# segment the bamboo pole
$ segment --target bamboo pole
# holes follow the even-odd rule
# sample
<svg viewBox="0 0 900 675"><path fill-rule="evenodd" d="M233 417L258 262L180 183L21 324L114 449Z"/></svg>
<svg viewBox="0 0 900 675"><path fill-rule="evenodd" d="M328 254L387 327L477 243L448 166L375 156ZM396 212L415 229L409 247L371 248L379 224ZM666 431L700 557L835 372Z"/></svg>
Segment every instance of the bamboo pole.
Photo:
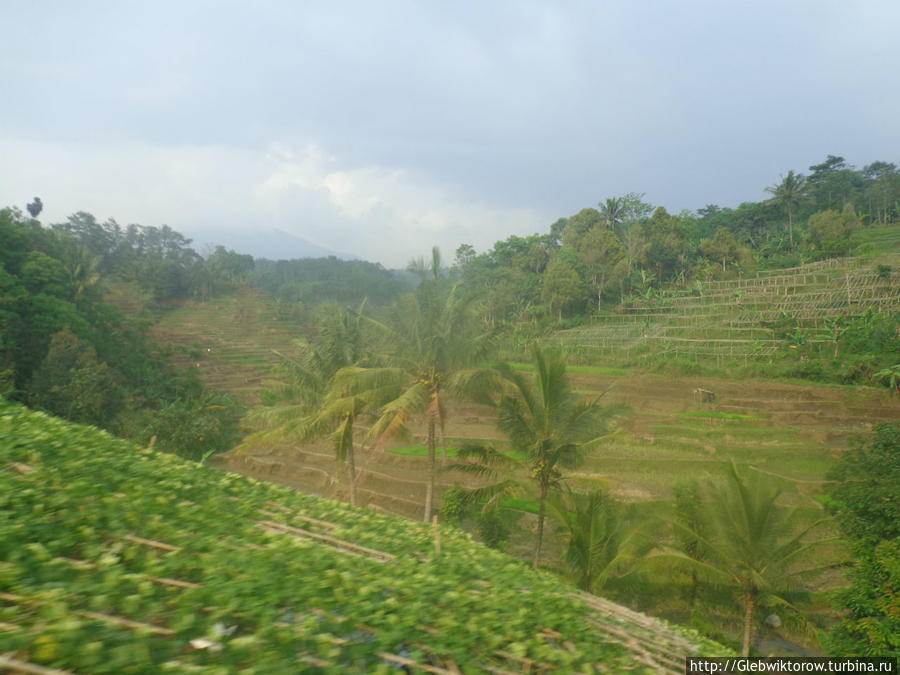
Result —
<svg viewBox="0 0 900 675"><path fill-rule="evenodd" d="M440 530L438 524L438 515L434 514L432 520L432 527L434 539L435 551L435 556L440 558L441 554L441 541Z"/></svg>

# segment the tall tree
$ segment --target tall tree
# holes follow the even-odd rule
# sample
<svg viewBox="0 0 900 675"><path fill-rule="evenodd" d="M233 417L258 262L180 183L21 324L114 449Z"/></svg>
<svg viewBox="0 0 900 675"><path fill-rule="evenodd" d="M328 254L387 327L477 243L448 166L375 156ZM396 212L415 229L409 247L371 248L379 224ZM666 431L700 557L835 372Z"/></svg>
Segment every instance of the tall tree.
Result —
<svg viewBox="0 0 900 675"><path fill-rule="evenodd" d="M577 253L573 250L565 247L554 255L546 269L543 279L542 298L549 306L551 313L556 313L559 320L561 320L564 312L577 307L583 301L585 293L585 287L572 260L577 261Z"/></svg>
<svg viewBox="0 0 900 675"><path fill-rule="evenodd" d="M850 240L851 236L860 226L860 221L852 205L847 203L841 212L834 210L820 211L810 216L807 228L809 241L823 256L832 257L844 255L849 251L851 245Z"/></svg>
<svg viewBox="0 0 900 675"><path fill-rule="evenodd" d="M806 178L801 174L795 174L791 169L786 176L782 176L781 183L765 188L766 192L773 194L772 202L778 203L785 207L788 218L789 239L791 248L793 250L793 216L794 208L798 206L806 196L807 192Z"/></svg>
<svg viewBox="0 0 900 675"><path fill-rule="evenodd" d="M281 405L258 407L247 416L247 421L262 428L243 442L249 447L274 440L289 440L305 442L329 433L338 465L346 467L348 474L348 491L351 505L357 504L357 488L354 443L354 425L361 416L373 413L394 390L389 385L361 387L350 375L366 363L368 358L362 333L363 304L356 311L327 304L320 318L318 340L311 345L301 340L296 341L299 359L279 353L283 361L280 371L286 382L272 390L270 395L281 401Z"/></svg>
<svg viewBox="0 0 900 675"><path fill-rule="evenodd" d="M587 451L596 445L607 432L610 420L618 412L618 408L600 405L599 400L585 401L572 392L566 373L566 363L558 352L544 351L535 345L532 349L534 364L534 374L531 383L521 372L509 371L507 376L512 386L502 397L499 406L498 427L508 436L512 449L528 457L532 480L537 484L539 496L538 531L533 561L533 568L538 567L542 545L547 499L551 490L558 487L563 479L562 469L576 468L582 461Z"/></svg>
<svg viewBox="0 0 900 675"><path fill-rule="evenodd" d="M591 230L597 227L602 227L605 221L600 212L592 208L585 208L580 211L566 220L565 226L562 230L561 235L563 246L577 249L582 238Z"/></svg>
<svg viewBox="0 0 900 675"><path fill-rule="evenodd" d="M881 162L867 167L865 172L871 181L866 190L866 195L869 205L870 214L874 212L875 220L882 223L892 222L900 212L900 173L894 164L888 164Z"/></svg>
<svg viewBox="0 0 900 675"><path fill-rule="evenodd" d="M823 163L809 167L810 173L808 180L808 185L818 210L832 209L839 210L847 203L857 204L866 180L862 172L857 172L852 165L848 165L842 156L828 155Z"/></svg>
<svg viewBox="0 0 900 675"><path fill-rule="evenodd" d="M703 514L704 527L686 528L684 523L675 522L675 528L703 554L691 556L685 552L671 553L663 556L683 560L687 567L712 583L731 589L743 609L742 655L749 655L755 619L761 606L793 607L789 601L789 593L799 580L818 574L834 565L810 566L808 556L823 540L807 541L806 537L820 522L801 528L798 524L798 510L783 507L777 504L782 492L775 479L759 472L741 474L733 462L728 467L725 483L710 484Z"/></svg>
<svg viewBox="0 0 900 675"><path fill-rule="evenodd" d="M700 246L701 253L706 257L721 262L723 272L725 272L727 262L732 262L738 260L740 251L738 243L731 232L723 227L719 227L715 232L711 239L705 239L701 241Z"/></svg>
<svg viewBox="0 0 900 675"><path fill-rule="evenodd" d="M334 450L336 461L347 469L348 491L351 506L356 506L358 502L355 444L355 427L359 418L366 416L374 418L381 405L395 397L398 390L397 382L389 378L375 384L360 376L361 367L349 367L340 370L330 382L322 403L315 413L301 422L298 428L298 436L304 440L328 434Z"/></svg>
<svg viewBox="0 0 900 675"><path fill-rule="evenodd" d="M35 372L27 388L28 404L43 409L53 414L72 421L107 427L124 404L124 392L120 386L118 374L105 363L99 361L94 348L80 340L66 327L52 336L47 354Z"/></svg>
<svg viewBox="0 0 900 675"><path fill-rule="evenodd" d="M392 436L408 434L410 422L424 416L428 454L428 477L423 521L430 522L433 508L436 470L436 449L439 429L443 433L447 415L445 401L448 395L461 395L489 404L493 373L476 365L487 357L492 347L492 336L484 330L471 308L471 299L461 292L459 283L450 283L442 270L439 250L434 247L430 266L419 260L412 268L423 277L416 293L402 296L396 302L390 320L385 323L370 320L380 331L385 351L383 358L388 365L345 373L359 380L359 392L368 387L399 386L398 394L382 406L379 416L369 431L368 438L375 441Z"/></svg>
<svg viewBox="0 0 900 675"><path fill-rule="evenodd" d="M627 269L624 263L625 253L623 245L617 234L611 231L594 228L581 240L579 252L580 259L586 269L597 298L597 307L600 308L604 293L610 285L620 282Z"/></svg>
<svg viewBox="0 0 900 675"><path fill-rule="evenodd" d="M653 271L658 282L665 282L673 279L684 270L685 259L683 253L687 249L682 226L679 216L670 215L664 207L658 207L649 219L642 222L637 228L643 240L643 244L640 248L639 261L643 267Z"/></svg>
<svg viewBox="0 0 900 675"><path fill-rule="evenodd" d="M599 203L599 212L608 230L614 230L616 226L622 223L626 213L624 200L612 196L612 198L608 198L603 202Z"/></svg>
<svg viewBox="0 0 900 675"><path fill-rule="evenodd" d="M37 218L43 209L43 203L39 197L35 197L33 201L26 206L28 212L32 218Z"/></svg>

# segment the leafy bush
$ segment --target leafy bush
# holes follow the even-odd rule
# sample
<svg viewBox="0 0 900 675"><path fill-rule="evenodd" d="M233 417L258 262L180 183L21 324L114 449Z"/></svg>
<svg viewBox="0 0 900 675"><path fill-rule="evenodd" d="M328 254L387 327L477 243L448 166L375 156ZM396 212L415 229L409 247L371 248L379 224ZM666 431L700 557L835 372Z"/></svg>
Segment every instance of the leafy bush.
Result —
<svg viewBox="0 0 900 675"><path fill-rule="evenodd" d="M459 526L461 522L468 514L470 510L467 503L464 490L458 486L454 486L445 492L443 496L443 502L440 511L440 516L442 521L453 525Z"/></svg>
<svg viewBox="0 0 900 675"><path fill-rule="evenodd" d="M153 417L151 424L145 429L144 437L148 439L155 437L157 446L163 450L177 454L182 457L198 461L212 453L226 451L235 445L239 436L238 423L242 413L241 407L228 395L216 393L206 393L196 398L180 398L163 406Z"/></svg>
<svg viewBox="0 0 900 675"><path fill-rule="evenodd" d="M137 447L92 428L74 425L0 401L0 493L0 564L0 585L8 595L1 610L0 653L40 665L82 673L239 672L292 673L320 667L326 673L396 673L384 654L402 654L421 663L455 663L462 672L481 672L494 668L516 669L497 650L545 663L556 672L589 672L597 663L610 664L614 670L633 670L640 665L618 638L611 638L589 625L600 616L557 577L530 570L517 560L488 549L454 528L441 528L442 555L436 557L432 527L387 517L236 475L204 469L173 456ZM323 525L338 547L303 534ZM728 651L690 636L705 655L724 655ZM264 530L258 520L289 526L296 535ZM549 631L562 632L567 644L546 638ZM661 625L653 635L676 637ZM119 620L145 623L137 631ZM189 644L202 638L209 648Z"/></svg>
<svg viewBox="0 0 900 675"><path fill-rule="evenodd" d="M839 594L838 603L847 614L831 633L829 646L831 653L843 655L854 654L870 656L900 656L900 518L900 502L896 499L900 492L900 424L881 424L876 427L869 438L857 442L856 447L845 455L829 475L831 479L829 509L834 514L845 536L850 539L854 555L854 563L849 575L852 585Z"/></svg>

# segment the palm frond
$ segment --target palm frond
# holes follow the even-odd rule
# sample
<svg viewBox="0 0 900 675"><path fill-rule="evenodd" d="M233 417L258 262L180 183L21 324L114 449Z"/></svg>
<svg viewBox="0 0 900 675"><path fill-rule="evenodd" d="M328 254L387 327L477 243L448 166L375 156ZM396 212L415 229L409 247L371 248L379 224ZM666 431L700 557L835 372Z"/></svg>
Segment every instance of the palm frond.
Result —
<svg viewBox="0 0 900 675"><path fill-rule="evenodd" d="M463 503L468 505L483 504L482 509L482 513L486 513L495 508L499 505L503 498L510 496L515 496L521 493L522 486L519 482L512 479L508 479L487 486L462 490Z"/></svg>
<svg viewBox="0 0 900 675"><path fill-rule="evenodd" d="M366 437L376 441L398 435L405 435L410 421L415 415L422 412L429 403L429 390L422 382L418 382L405 390L401 395L384 405L380 411L380 415Z"/></svg>
<svg viewBox="0 0 900 675"><path fill-rule="evenodd" d="M500 373L491 368L470 368L455 373L449 384L450 390L462 397L484 405L495 406L496 402L494 398L502 389L502 379Z"/></svg>
<svg viewBox="0 0 900 675"><path fill-rule="evenodd" d="M400 368L368 368L360 366L343 367L335 373L329 387L329 395L339 397L364 393L391 387L400 387L408 378L407 372Z"/></svg>
<svg viewBox="0 0 900 675"><path fill-rule="evenodd" d="M448 466L446 470L453 470L468 473L482 477L494 478L503 473L510 473L518 464L514 459L490 446L478 444L465 444L457 452L457 459L462 460Z"/></svg>
<svg viewBox="0 0 900 675"><path fill-rule="evenodd" d="M331 434L331 438L335 453L336 458L339 463L345 463L348 457L353 450L353 433L354 415L349 413L344 416L343 420L338 426L336 430Z"/></svg>

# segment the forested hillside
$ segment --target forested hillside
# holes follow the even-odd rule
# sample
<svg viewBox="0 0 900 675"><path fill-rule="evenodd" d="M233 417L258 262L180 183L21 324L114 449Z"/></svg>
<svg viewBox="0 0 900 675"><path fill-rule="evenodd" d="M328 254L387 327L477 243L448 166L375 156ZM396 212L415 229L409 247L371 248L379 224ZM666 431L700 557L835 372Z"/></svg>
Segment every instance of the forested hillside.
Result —
<svg viewBox="0 0 900 675"><path fill-rule="evenodd" d="M475 288L485 304L485 317L489 320L531 320L549 313L561 319L639 298L650 299L677 285L702 285L715 280L735 278L759 270L796 267L800 264L850 254L885 254L885 250L865 235L865 229L896 223L900 217L900 174L895 164L878 161L857 170L842 158L829 155L822 164L810 166L808 175L790 171L767 189L772 198L731 208L709 204L696 210L675 214L646 202L644 193L609 198L553 223L548 232L526 237L513 236L480 253L465 244L456 251L456 263L466 281Z"/></svg>
<svg viewBox="0 0 900 675"><path fill-rule="evenodd" d="M329 298L358 304L371 293L374 305L387 302L406 285L376 264L335 260L270 263L218 247L203 257L190 247L190 240L168 227L121 226L113 220L102 223L83 211L49 227L13 208L0 210L0 385L5 396L74 421L96 425L144 443L152 438L164 448L197 458L208 452L228 449L237 441L241 401L219 387L204 388L193 365L210 345L181 344L148 333L149 327L184 303L204 303L255 283L278 297L278 313L288 318L292 331L303 330L306 309L300 300L313 305Z"/></svg>

